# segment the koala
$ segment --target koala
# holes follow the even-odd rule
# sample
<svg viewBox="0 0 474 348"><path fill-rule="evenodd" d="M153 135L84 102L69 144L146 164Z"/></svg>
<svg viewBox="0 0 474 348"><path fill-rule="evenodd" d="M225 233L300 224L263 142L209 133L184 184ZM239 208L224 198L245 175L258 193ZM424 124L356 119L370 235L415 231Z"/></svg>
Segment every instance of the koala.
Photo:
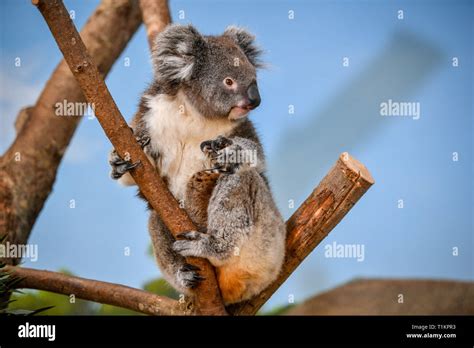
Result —
<svg viewBox="0 0 474 348"><path fill-rule="evenodd" d="M247 115L261 103L255 71L262 66L260 60L261 50L256 46L254 36L247 31L237 27L228 27L221 36L203 36L191 25L170 25L156 37L152 55L154 79L141 98L138 110L130 124L137 140L175 198L180 201L197 227L197 231L187 231L175 239L156 213L150 209L149 230L157 262L165 279L180 292L189 295L203 279L197 267L186 263L186 257L204 257L215 267L217 279L225 306L246 300L261 292L278 277L284 259L286 231L284 222L274 202L265 173L265 160L262 146L254 127ZM111 177L126 185L133 185L134 181L129 172L139 164L122 159L114 150L110 153Z"/></svg>

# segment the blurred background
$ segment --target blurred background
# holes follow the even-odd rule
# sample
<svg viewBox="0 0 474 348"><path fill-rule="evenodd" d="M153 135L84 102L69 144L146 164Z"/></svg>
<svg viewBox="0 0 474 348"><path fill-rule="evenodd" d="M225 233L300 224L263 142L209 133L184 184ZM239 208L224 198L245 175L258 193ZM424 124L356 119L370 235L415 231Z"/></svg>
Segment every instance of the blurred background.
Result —
<svg viewBox="0 0 474 348"><path fill-rule="evenodd" d="M264 59L269 68L258 72L262 104L251 116L261 136L268 158L268 173L275 198L284 217L288 218L312 191L342 152L347 151L367 166L376 183L342 221L299 267L264 307L267 311L302 300L357 278L394 278L441 279L473 281L473 209L473 3L469 1L209 1L188 1L170 0L170 6L173 22L194 24L203 34L220 34L231 24L247 27L265 51ZM65 270L79 276L151 289L172 292L159 278L159 270L150 254L145 203L135 197L136 188L122 188L109 177L108 153L111 146L95 118L84 116L60 167L54 189L34 227L29 243L38 244L38 261L24 260L24 266L52 270ZM35 102L49 76L62 57L41 15L29 1L8 0L0 2L0 89L0 149L3 154L14 138L14 121L19 109ZM146 34L142 26L115 64L106 82L122 113L129 120L134 114L140 95L152 78ZM381 116L379 104L389 101L420 103L420 118ZM331 243L364 245L364 261L353 258L326 258L324 246ZM65 6L74 11L76 27L81 28L99 1L67 0ZM58 313L68 311L68 300L57 306ZM40 294L28 293L30 303L38 303ZM16 57L21 57L21 67L14 66Z"/></svg>

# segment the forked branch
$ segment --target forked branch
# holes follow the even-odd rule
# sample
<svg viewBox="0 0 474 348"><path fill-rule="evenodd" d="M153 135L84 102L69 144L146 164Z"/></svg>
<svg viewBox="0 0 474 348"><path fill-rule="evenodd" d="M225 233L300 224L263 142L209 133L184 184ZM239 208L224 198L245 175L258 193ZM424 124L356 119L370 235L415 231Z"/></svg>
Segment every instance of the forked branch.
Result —
<svg viewBox="0 0 474 348"><path fill-rule="evenodd" d="M254 315L298 266L343 218L374 182L366 167L348 154L344 152L335 164L318 186L287 222L286 258L279 278L263 292L249 301L228 307L228 311L234 315ZM114 305L153 315L172 314L176 315L193 313L169 298L154 295L140 290L118 285L72 277L53 272L41 271L16 267L6 267L11 273L25 279L15 285L16 288L25 288L40 289L65 294L74 294L80 298Z"/></svg>
<svg viewBox="0 0 474 348"><path fill-rule="evenodd" d="M96 66L87 51L61 0L32 0L46 21L65 59L84 94L88 102L94 104L96 116L104 131L120 156L124 158L128 158L134 163L139 162L142 163L130 172L143 194L174 236L183 232L197 229L172 195L136 141L127 123L121 114ZM215 276L215 271L207 260L196 258L188 258L188 262L197 266L201 269L202 276L206 278L195 290L195 303L197 311L202 314L219 315L226 315Z"/></svg>
<svg viewBox="0 0 474 348"><path fill-rule="evenodd" d="M374 182L373 178L365 166L347 153L343 153L329 172L311 194L286 223L287 229L286 256L282 270L278 279L259 295L248 301L239 304L228 309L232 315L254 315L282 284L297 267L343 218Z"/></svg>
<svg viewBox="0 0 474 348"><path fill-rule="evenodd" d="M112 98L101 76L88 54L61 1L34 0L47 22L68 64L89 102L95 104L96 115L105 132L120 155L129 157L132 162L140 161L141 165L134 169L131 173L142 192L175 236L183 231L195 229L192 222L176 201L151 165L133 136ZM235 315L254 315L306 257L328 234L372 185L373 180L369 172L363 165L348 154L344 153L314 191L287 222L286 258L279 278L263 292L251 300L228 308L229 312ZM58 273L20 268L8 268L13 273L23 278L16 287L41 289L66 294L73 293L78 297L94 301L116 305L149 314L185 314L176 301L119 285L67 276ZM199 314L225 315L213 269L207 261L193 258L190 262L200 267L207 279L196 291L196 308ZM141 0L140 5L144 14L144 18L150 38L164 27L155 21L166 21L166 15L155 13L167 9L166 0L158 3L148 0Z"/></svg>

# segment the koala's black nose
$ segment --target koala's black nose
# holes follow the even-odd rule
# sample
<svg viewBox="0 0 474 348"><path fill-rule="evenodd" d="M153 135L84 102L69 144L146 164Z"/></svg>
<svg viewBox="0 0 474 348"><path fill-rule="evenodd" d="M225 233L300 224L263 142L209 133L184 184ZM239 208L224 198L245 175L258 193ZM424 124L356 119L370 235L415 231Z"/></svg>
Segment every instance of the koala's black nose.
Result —
<svg viewBox="0 0 474 348"><path fill-rule="evenodd" d="M258 88L256 83L254 83L250 85L247 91L247 96L249 100L249 105L251 108L255 108L259 106L261 102L261 98L260 97Z"/></svg>

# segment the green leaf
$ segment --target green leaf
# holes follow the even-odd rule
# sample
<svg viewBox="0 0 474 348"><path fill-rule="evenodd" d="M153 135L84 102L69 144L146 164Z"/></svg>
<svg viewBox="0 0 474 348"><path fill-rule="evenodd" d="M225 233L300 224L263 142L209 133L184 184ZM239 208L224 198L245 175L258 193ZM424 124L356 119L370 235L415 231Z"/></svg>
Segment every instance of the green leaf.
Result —
<svg viewBox="0 0 474 348"><path fill-rule="evenodd" d="M148 282L144 285L144 290L154 293L158 295L165 296L174 299L178 300L180 295L172 286L163 279L159 278Z"/></svg>

